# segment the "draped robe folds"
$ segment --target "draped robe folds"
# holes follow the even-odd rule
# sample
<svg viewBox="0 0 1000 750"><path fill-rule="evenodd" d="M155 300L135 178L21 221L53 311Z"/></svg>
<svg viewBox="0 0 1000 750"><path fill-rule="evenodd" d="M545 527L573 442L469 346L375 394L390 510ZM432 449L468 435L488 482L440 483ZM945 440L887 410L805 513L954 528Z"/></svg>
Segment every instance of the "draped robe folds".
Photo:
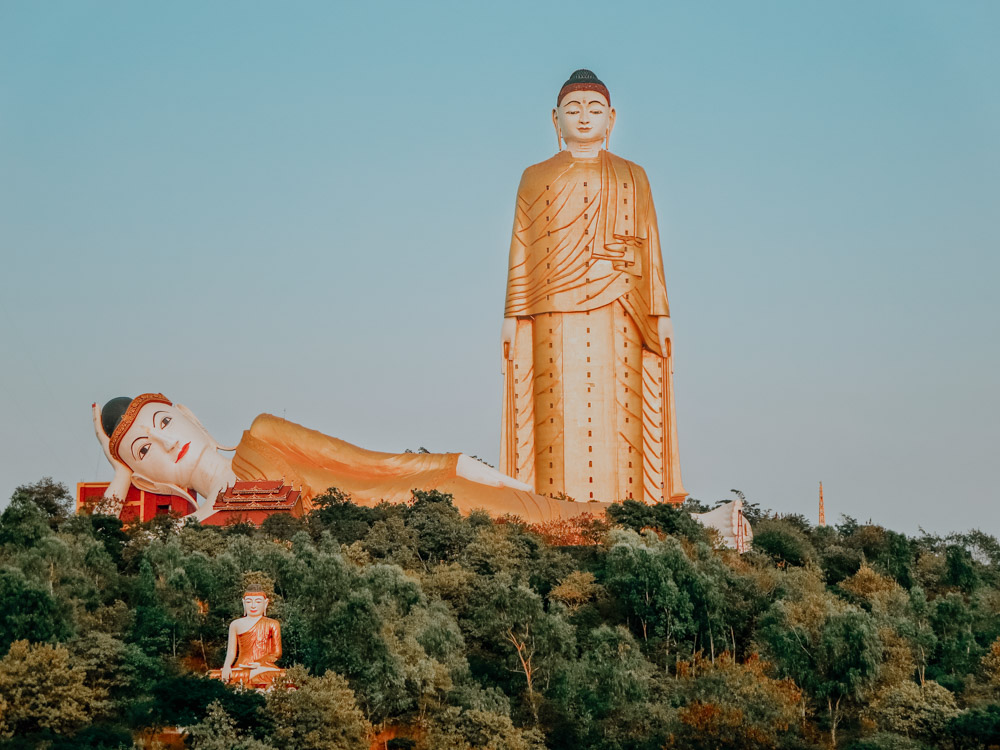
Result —
<svg viewBox="0 0 1000 750"><path fill-rule="evenodd" d="M237 634L237 655L231 670L230 682L242 684L249 687L270 685L276 678L285 676L285 671L275 665L282 653L280 627L276 620L262 616L255 624L242 633ZM221 679L221 670L212 670L210 674L213 678ZM258 674L250 675L254 670L258 670Z"/></svg>
<svg viewBox="0 0 1000 750"><path fill-rule="evenodd" d="M455 506L464 513L477 509L487 510L492 516L516 515L528 523L541 523L574 517L585 513L602 514L608 505L601 503L584 505L561 501L516 488L471 479L459 470L460 460L475 461L459 454L415 453L397 454L371 451L272 415L262 414L256 418L237 446L232 465L236 477L241 480L282 479L301 491L306 510L311 510L313 499L333 486L348 493L355 504L373 506L383 501L401 503L411 500L413 489L436 490L452 495Z"/></svg>
<svg viewBox="0 0 1000 750"><path fill-rule="evenodd" d="M674 410L671 353L662 351L658 336L658 318L669 314L655 211L647 177L640 166L603 150L598 157L579 160L566 151L525 170L519 186L510 255L505 317L517 319L513 359L504 358L504 394L500 470L534 487L538 493L563 494L578 501L618 501L630 498L649 502L681 502L687 494L681 483Z"/></svg>

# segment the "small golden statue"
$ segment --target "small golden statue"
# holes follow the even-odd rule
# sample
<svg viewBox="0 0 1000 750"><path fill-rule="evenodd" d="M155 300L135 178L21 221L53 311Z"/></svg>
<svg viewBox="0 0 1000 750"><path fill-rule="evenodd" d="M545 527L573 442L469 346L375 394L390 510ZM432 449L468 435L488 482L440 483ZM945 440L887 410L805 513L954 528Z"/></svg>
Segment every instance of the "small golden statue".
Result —
<svg viewBox="0 0 1000 750"><path fill-rule="evenodd" d="M284 677L285 671L275 665L282 653L280 625L277 621L265 616L269 600L262 588L248 588L243 595L244 616L235 620L230 624L226 657L222 670L211 670L210 676L231 684L240 684L250 688L266 689L271 687L275 679Z"/></svg>

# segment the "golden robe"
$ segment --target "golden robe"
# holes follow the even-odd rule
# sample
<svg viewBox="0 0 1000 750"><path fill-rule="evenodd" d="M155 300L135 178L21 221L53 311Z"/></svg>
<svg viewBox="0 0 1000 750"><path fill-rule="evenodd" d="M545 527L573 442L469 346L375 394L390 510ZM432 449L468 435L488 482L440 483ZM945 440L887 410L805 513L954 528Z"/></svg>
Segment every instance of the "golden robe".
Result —
<svg viewBox="0 0 1000 750"><path fill-rule="evenodd" d="M237 653L235 661L231 668L230 683L237 683L250 687L258 687L269 686L275 679L284 677L286 671L277 667L276 663L282 653L280 626L276 620L262 616L253 626L243 633L237 635ZM222 670L212 670L209 676L221 680ZM251 671L260 668L266 670L251 677Z"/></svg>
<svg viewBox="0 0 1000 750"><path fill-rule="evenodd" d="M669 314L656 218L648 181L642 167L603 150L596 158L578 159L566 151L525 170L519 187L510 253L505 318L517 318L514 359L504 359L504 395L500 470L534 487L538 493L563 493L578 501L618 501L631 498L648 502L681 502L687 494L681 483L676 433L670 351L662 352L658 337L658 318Z"/></svg>
<svg viewBox="0 0 1000 750"><path fill-rule="evenodd" d="M514 515L529 523L540 523L589 513L602 514L607 506L603 503L581 504L556 500L519 489L476 481L460 475L458 465L461 454L406 453L398 454L370 451L269 414L262 414L256 418L237 446L232 466L239 480L282 479L301 491L306 510L312 507L311 500L333 486L351 495L353 502L371 507L382 501L401 503L411 499L413 489L438 490L452 495L456 507L464 513L483 508L493 516Z"/></svg>

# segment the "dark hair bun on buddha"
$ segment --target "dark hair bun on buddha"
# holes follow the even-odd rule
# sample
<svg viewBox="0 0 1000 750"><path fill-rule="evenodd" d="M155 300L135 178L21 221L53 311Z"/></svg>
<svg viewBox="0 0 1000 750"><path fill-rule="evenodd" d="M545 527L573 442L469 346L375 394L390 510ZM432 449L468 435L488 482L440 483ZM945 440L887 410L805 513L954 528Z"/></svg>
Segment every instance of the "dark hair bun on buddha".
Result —
<svg viewBox="0 0 1000 750"><path fill-rule="evenodd" d="M570 77L562 86L557 97L557 105L558 107L565 95L574 91L586 90L599 92L605 96L609 106L611 103L610 93L606 86L593 72L587 69L578 69L572 73Z"/></svg>
<svg viewBox="0 0 1000 750"><path fill-rule="evenodd" d="M162 403L172 406L172 402L160 393L144 393L134 398L120 397L115 398L106 403L102 410L101 415L102 428L109 437L109 447L112 455L120 460L119 445L126 432L130 429L142 407L149 403Z"/></svg>
<svg viewBox="0 0 1000 750"><path fill-rule="evenodd" d="M131 397L116 397L107 402L102 409L101 414L101 420L103 431L110 438L132 401Z"/></svg>

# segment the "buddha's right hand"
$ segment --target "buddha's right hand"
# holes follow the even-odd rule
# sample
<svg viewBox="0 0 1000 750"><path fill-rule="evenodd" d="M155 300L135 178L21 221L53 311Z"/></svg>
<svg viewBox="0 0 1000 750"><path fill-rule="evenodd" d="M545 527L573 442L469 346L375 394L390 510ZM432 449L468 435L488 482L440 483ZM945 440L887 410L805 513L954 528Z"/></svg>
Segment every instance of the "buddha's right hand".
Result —
<svg viewBox="0 0 1000 750"><path fill-rule="evenodd" d="M223 682L229 682L231 678L232 671L232 667L223 667L221 670L221 678Z"/></svg>
<svg viewBox="0 0 1000 750"><path fill-rule="evenodd" d="M504 318L501 334L501 340L505 357L512 361L515 357L515 344L517 328L517 318Z"/></svg>
<svg viewBox="0 0 1000 750"><path fill-rule="evenodd" d="M124 501L131 482L132 471L112 453L110 445L110 438L104 431L101 418L101 411L96 402L92 404L94 426L96 435L101 445L105 455L115 472L114 478L105 492L104 496L106 499L117 498Z"/></svg>

